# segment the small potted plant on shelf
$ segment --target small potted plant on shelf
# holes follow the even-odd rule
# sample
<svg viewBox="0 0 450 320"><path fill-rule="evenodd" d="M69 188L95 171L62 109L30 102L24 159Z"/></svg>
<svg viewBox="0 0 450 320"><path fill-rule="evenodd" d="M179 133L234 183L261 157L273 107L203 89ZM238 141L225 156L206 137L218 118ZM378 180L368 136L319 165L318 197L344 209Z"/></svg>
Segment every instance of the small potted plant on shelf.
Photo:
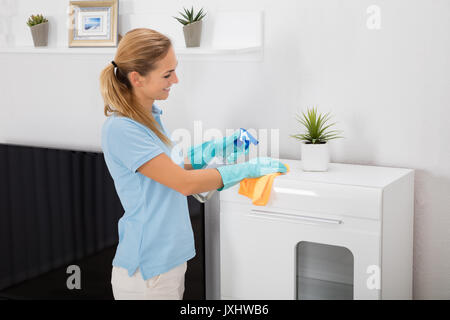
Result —
<svg viewBox="0 0 450 320"><path fill-rule="evenodd" d="M185 41L186 47L199 47L201 38L202 26L202 20L206 13L203 13L203 7L196 15L194 12L193 6L190 11L184 8L184 14L179 12L184 19L173 17L178 20L183 26L183 30Z"/></svg>
<svg viewBox="0 0 450 320"><path fill-rule="evenodd" d="M329 153L328 141L334 139L343 137L337 135L343 131L331 130L326 130L336 123L333 123L325 126L328 120L329 113L324 115L320 114L317 118L317 111L314 107L311 111L309 108L306 115L302 112L302 117L297 115L297 119L306 129L306 133L302 134L291 135L291 137L301 141L301 157L302 167L304 171L328 171L328 164L330 160Z"/></svg>
<svg viewBox="0 0 450 320"><path fill-rule="evenodd" d="M35 47L46 46L47 46L48 40L48 21L42 14L38 14L36 15L32 15L28 18L27 23L27 24L30 28L34 44Z"/></svg>

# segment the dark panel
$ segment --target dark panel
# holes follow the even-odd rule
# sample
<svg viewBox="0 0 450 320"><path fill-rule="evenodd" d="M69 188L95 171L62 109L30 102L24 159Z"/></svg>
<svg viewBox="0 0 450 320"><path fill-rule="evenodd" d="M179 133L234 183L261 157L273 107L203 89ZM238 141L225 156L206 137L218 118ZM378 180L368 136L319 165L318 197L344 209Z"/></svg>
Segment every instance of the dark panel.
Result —
<svg viewBox="0 0 450 320"><path fill-rule="evenodd" d="M195 258L189 260L185 277L185 287L184 300L205 300L205 255L204 220L204 204L199 202L193 196L187 197L191 221L194 234L196 253Z"/></svg>
<svg viewBox="0 0 450 320"><path fill-rule="evenodd" d="M124 210L116 193L114 183L105 164L103 153L86 152L0 144L0 296L12 299L112 299L110 280L113 259L118 239L117 223ZM189 261L186 276L184 299L205 299L204 224L204 206L191 196L187 198L196 244L196 257ZM83 271L82 290L68 290L66 286L67 277L66 268L72 264L79 265Z"/></svg>
<svg viewBox="0 0 450 320"><path fill-rule="evenodd" d="M46 154L46 150L42 149L35 149L34 156L34 161L33 165L35 174L35 182L34 186L36 203L34 204L35 208L35 213L38 218L36 226L38 233L36 240L39 244L40 265L39 263L40 273L46 272L52 268L52 256L51 243L52 241L50 232L48 232L51 221L50 209L48 201L49 196L48 194L49 190L47 172L42 168L46 168L47 157Z"/></svg>
<svg viewBox="0 0 450 320"><path fill-rule="evenodd" d="M7 175L10 199L10 213L9 213L11 233L10 250L10 254L12 265L13 274L12 281L15 283L25 280L27 276L26 273L27 268L26 253L27 247L25 231L23 227L26 220L23 197L22 167L24 163L21 156L22 149L10 148L8 155L7 168L9 168Z"/></svg>
<svg viewBox="0 0 450 320"><path fill-rule="evenodd" d="M75 256L77 260L82 258L86 254L83 250L84 246L83 228L82 211L82 196L83 192L82 181L82 177L81 175L83 171L82 154L79 152L72 152L72 174L73 196L74 201L72 202L73 214L72 218L74 231L75 247Z"/></svg>
<svg viewBox="0 0 450 320"><path fill-rule="evenodd" d="M9 183L9 173L8 157L9 149L5 145L0 148L0 254L1 252L0 261L0 288L6 287L12 284L12 259L10 247L12 239L10 224L10 216L9 212L11 212L9 199L10 195L8 183Z"/></svg>

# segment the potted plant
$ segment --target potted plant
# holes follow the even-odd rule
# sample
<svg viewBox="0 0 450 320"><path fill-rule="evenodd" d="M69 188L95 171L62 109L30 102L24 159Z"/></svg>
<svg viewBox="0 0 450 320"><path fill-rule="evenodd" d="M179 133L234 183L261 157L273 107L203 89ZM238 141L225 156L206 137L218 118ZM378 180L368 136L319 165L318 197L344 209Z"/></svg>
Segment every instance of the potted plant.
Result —
<svg viewBox="0 0 450 320"><path fill-rule="evenodd" d="M182 15L183 19L175 17L174 18L178 20L183 26L183 30L185 41L186 47L199 47L201 38L202 26L202 20L206 13L203 13L203 7L196 15L194 12L193 6L190 11L184 8L183 8L185 13L178 12Z"/></svg>
<svg viewBox="0 0 450 320"><path fill-rule="evenodd" d="M47 46L48 40L48 20L40 14L36 14L38 15L32 15L28 18L27 23L28 27L29 26L31 31L34 44L35 47L43 46Z"/></svg>
<svg viewBox="0 0 450 320"><path fill-rule="evenodd" d="M325 125L329 119L329 113L324 115L320 114L317 118L317 111L314 107L311 111L309 108L306 115L302 112L302 117L297 115L297 119L306 129L306 133L302 134L290 135L292 137L301 141L301 153L302 167L304 171L328 171L328 164L330 160L329 153L328 141L334 139L343 137L336 135L342 131L332 130L326 130L336 123Z"/></svg>

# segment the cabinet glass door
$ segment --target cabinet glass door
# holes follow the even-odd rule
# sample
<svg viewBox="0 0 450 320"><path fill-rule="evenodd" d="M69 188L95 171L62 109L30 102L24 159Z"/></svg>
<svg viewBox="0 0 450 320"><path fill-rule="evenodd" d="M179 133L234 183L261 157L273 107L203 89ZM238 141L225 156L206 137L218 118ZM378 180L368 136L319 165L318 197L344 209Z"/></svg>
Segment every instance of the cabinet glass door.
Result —
<svg viewBox="0 0 450 320"><path fill-rule="evenodd" d="M354 257L350 250L344 247L305 241L302 241L297 244L296 251L296 291L298 300L319 300L323 299L330 300L352 300L354 297L353 293L354 265Z"/></svg>

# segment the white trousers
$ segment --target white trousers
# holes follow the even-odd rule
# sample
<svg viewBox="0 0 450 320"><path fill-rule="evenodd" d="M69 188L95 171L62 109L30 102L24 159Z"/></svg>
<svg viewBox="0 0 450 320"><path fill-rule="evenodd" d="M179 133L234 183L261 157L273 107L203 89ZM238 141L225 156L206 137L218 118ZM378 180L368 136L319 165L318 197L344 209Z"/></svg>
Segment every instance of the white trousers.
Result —
<svg viewBox="0 0 450 320"><path fill-rule="evenodd" d="M185 273L187 268L187 262L184 263L164 273L155 276L145 281L140 273L139 269L130 277L127 270L123 268L113 266L111 282L115 300L182 300L184 292Z"/></svg>

